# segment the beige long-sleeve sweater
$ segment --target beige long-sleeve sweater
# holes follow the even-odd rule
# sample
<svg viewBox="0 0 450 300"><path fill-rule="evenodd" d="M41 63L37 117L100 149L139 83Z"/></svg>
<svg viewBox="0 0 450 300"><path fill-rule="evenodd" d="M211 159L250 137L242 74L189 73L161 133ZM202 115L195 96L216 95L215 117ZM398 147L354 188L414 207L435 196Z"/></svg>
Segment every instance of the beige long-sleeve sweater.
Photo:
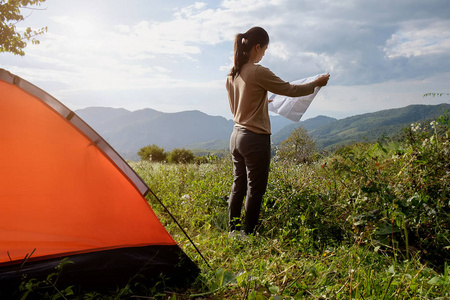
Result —
<svg viewBox="0 0 450 300"><path fill-rule="evenodd" d="M234 117L235 126L243 127L253 132L261 134L271 134L271 129L268 108L268 91L276 94L294 97L302 96L310 94L314 92L314 85L311 83L299 85L294 85L284 81L267 68L253 63L247 63L242 67L239 75L235 79L228 75L226 84L231 112L233 113Z"/></svg>

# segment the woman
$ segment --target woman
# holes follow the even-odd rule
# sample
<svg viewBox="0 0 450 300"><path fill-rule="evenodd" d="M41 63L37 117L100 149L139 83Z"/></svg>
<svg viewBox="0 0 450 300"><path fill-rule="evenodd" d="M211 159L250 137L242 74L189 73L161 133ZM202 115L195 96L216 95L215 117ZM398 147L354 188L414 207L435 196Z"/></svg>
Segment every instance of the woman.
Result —
<svg viewBox="0 0 450 300"><path fill-rule="evenodd" d="M269 37L266 31L260 27L254 27L243 34L238 34L235 39L234 52L234 65L227 77L226 87L228 92L229 104L234 117L235 126L230 139L230 149L233 160L234 179L229 200L229 231L233 232L241 229L241 211L244 198L246 195L244 229L246 234L253 233L258 222L262 200L267 185L271 150L270 136L271 132L270 121L268 111L268 91L277 94L294 97L307 95L314 92L315 87L325 86L329 78L329 74L320 77L311 83L299 85L293 85L279 78L267 68L256 64L262 59L269 44Z"/></svg>

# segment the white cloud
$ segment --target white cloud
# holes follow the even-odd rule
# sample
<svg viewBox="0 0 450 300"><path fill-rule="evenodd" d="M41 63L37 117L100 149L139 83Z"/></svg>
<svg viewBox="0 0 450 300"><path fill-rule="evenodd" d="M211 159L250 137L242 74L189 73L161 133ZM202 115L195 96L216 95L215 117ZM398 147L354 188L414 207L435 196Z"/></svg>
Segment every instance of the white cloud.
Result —
<svg viewBox="0 0 450 300"><path fill-rule="evenodd" d="M328 86L322 89L314 100L304 117L306 119L319 115L326 115L340 119L345 117L388 109L398 108L416 104L433 105L448 102L447 98L440 98L424 97L424 94L439 90L444 82L450 80L450 72L446 74L423 80L390 81L376 84L356 86Z"/></svg>
<svg viewBox="0 0 450 300"><path fill-rule="evenodd" d="M269 0L265 1L243 0L224 0L221 6L226 9L231 10L236 13L246 12L247 13L265 8L274 6L279 5L282 1L273 0L271 1Z"/></svg>
<svg viewBox="0 0 450 300"><path fill-rule="evenodd" d="M178 11L174 13L174 16L178 18L182 18L185 16L191 16L197 13L201 10L207 6L207 4L203 2L196 2L192 5L190 5L184 8L182 8Z"/></svg>
<svg viewBox="0 0 450 300"><path fill-rule="evenodd" d="M388 58L405 57L430 55L446 53L450 53L450 20L420 20L418 21L410 21L403 23L400 29L392 35L390 39L386 41L386 46L384 50Z"/></svg>
<svg viewBox="0 0 450 300"><path fill-rule="evenodd" d="M441 80L434 86L427 78L438 79L450 69L450 25L447 0L434 0L429 3L418 0L312 1L282 0L261 1L235 0L192 2L177 2L181 7L173 7L170 1L159 5L130 1L130 7L151 6L152 10L160 11L164 7L164 16L151 18L136 11L126 11L123 5L110 5L124 10L119 13L123 18L108 18L110 12L97 2L101 14L78 7L75 11L55 0L47 0L49 8L58 3L63 10L54 12L48 32L40 38L41 45L28 45L26 58L0 58L0 64L28 80L48 89L51 94L60 95L74 103L90 105L89 94L99 102L102 97L118 106L165 108L199 109L206 112L214 106L224 108L223 115L229 115L223 80L231 67L235 35L254 26L262 26L269 32L271 43L262 64L268 66L283 79L292 80L323 72L331 72L331 81L311 111L335 113L340 116L403 103L400 99L412 98L411 93L444 92L448 85ZM158 94L158 100L146 100ZM135 95L128 98L120 93Z"/></svg>
<svg viewBox="0 0 450 300"><path fill-rule="evenodd" d="M290 55L289 51L283 43L279 42L272 42L274 43L270 43L270 50L267 52L272 56L279 59L286 61L289 59Z"/></svg>

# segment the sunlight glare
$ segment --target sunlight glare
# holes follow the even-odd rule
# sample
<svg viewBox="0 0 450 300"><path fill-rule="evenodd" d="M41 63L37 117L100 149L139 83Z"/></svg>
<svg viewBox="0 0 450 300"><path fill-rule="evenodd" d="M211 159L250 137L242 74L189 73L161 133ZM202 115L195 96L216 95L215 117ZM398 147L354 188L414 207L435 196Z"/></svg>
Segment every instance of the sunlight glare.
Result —
<svg viewBox="0 0 450 300"><path fill-rule="evenodd" d="M89 37L94 31L95 33L95 24L89 20L87 19L83 19L74 24L74 28L73 28L77 36L84 37Z"/></svg>

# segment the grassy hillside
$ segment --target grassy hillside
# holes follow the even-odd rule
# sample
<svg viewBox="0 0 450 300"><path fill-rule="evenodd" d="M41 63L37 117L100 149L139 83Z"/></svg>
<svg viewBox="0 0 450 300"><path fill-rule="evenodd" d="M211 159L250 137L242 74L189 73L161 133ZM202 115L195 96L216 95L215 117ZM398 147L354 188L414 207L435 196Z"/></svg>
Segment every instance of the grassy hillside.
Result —
<svg viewBox="0 0 450 300"><path fill-rule="evenodd" d="M425 130L419 126L410 129L404 140L390 143L360 143L349 146L307 165L297 165L287 161L273 161L257 234L244 239L230 238L227 231L227 199L232 183L232 165L229 157L204 164L180 165L140 162L131 163L135 170L169 209L205 257L207 264L154 197L149 196L148 200L158 217L182 248L203 270L196 282L184 289L165 286L164 280L155 284L137 282L138 276L126 286L119 286L109 291L84 291L74 287L55 287L53 283L27 281L18 289L17 298L26 295L25 299L62 298L93 299L419 299L450 299L450 133L448 122L439 128L434 122Z"/></svg>
<svg viewBox="0 0 450 300"><path fill-rule="evenodd" d="M227 198L232 182L232 168L230 160L221 160L207 165L164 165L137 163L133 166L168 206L190 235L212 268L208 267L177 227L170 220L154 199L148 199L172 234L203 269L202 277L189 290L177 294L177 299L199 296L210 299L447 299L450 295L450 155L449 123L442 128L431 126L432 131L411 129L408 138L400 142L384 144L362 143L347 147L310 165L296 165L286 161L276 161L272 163L268 188L265 197L259 234L244 240L227 237Z"/></svg>

